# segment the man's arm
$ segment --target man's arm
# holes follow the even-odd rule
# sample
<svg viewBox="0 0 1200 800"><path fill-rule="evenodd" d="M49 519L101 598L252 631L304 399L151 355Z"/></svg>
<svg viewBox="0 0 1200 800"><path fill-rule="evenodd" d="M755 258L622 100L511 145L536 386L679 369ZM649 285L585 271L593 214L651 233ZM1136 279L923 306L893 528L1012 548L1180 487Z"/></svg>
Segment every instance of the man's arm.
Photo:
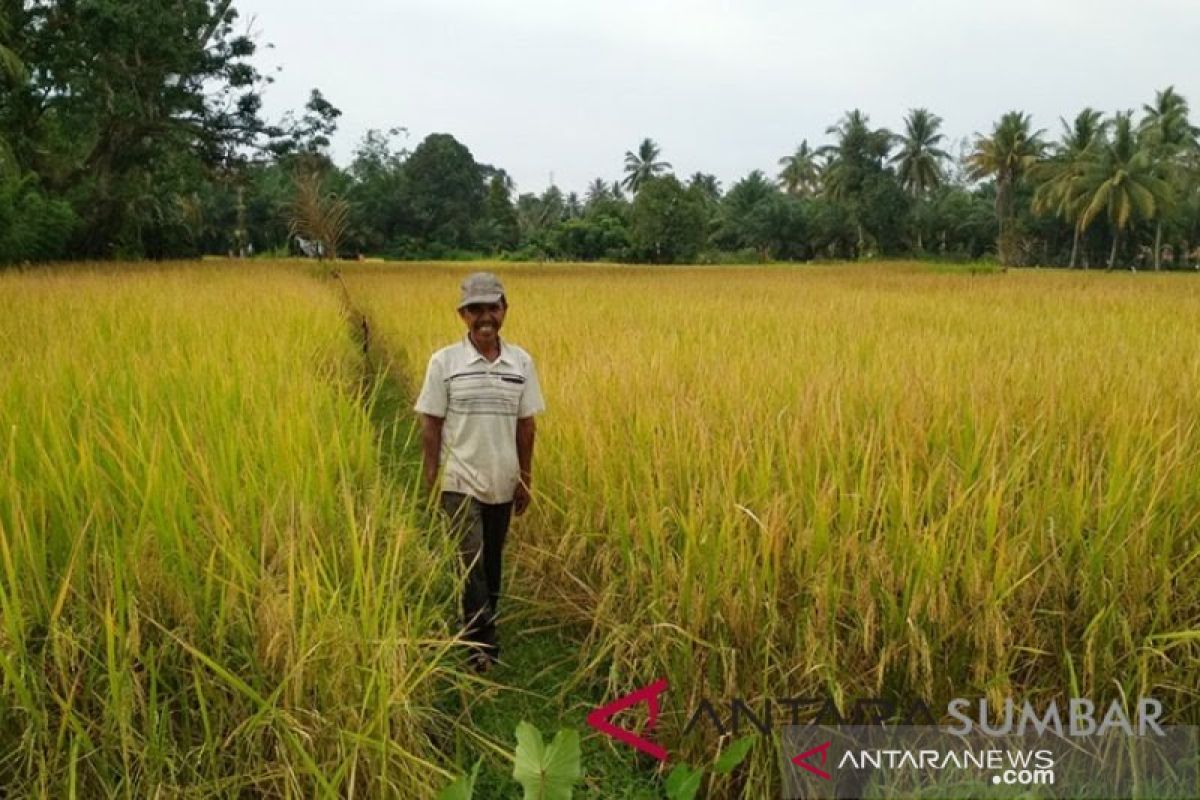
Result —
<svg viewBox="0 0 1200 800"><path fill-rule="evenodd" d="M514 513L519 516L523 514L530 502L531 496L532 474L532 464L536 427L535 417L531 416L517 419L516 436L517 451L520 474L520 480L514 494Z"/></svg>
<svg viewBox="0 0 1200 800"><path fill-rule="evenodd" d="M422 426L421 433L423 468L422 474L425 490L430 493L434 491L438 473L443 425L448 409L449 398L437 353L430 359L421 391L413 409L420 414Z"/></svg>
<svg viewBox="0 0 1200 800"><path fill-rule="evenodd" d="M442 432L445 418L426 414L422 414L422 432L423 478L426 491L432 493L435 488L439 464Z"/></svg>

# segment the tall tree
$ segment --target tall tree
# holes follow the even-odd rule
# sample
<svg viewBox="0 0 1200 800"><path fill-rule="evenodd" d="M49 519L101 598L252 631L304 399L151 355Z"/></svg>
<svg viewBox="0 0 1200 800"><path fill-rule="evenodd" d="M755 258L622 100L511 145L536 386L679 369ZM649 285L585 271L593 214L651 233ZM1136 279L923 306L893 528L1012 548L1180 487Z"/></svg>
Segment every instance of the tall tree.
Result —
<svg viewBox="0 0 1200 800"><path fill-rule="evenodd" d="M1170 198L1170 186L1160 176L1150 149L1139 145L1129 111L1116 114L1112 127L1112 135L1097 146L1089 150L1079 177L1082 207L1078 224L1084 230L1103 213L1112 230L1112 242L1108 265L1110 271L1115 265L1122 235L1134 221L1147 221L1156 217L1159 209Z"/></svg>
<svg viewBox="0 0 1200 800"><path fill-rule="evenodd" d="M887 183L895 185L894 178L886 173L886 163L893 141L892 133L884 128L871 128L869 116L858 109L852 109L836 124L827 128L826 133L835 137L835 144L822 147L816 152L829 158L822 172L822 180L825 194L830 199L846 206L854 222L857 238L856 250L859 257L863 256L867 248L868 216L884 224L891 215L887 210L881 215L872 213L883 208L868 208L888 192ZM872 238L878 241L878 231L872 230Z"/></svg>
<svg viewBox="0 0 1200 800"><path fill-rule="evenodd" d="M651 138L645 138L640 144L636 153L628 150L625 155L625 171L626 175L622 182L623 187L636 194L647 180L662 174L670 170L672 165L668 162L658 160L660 155L660 148Z"/></svg>
<svg viewBox="0 0 1200 800"><path fill-rule="evenodd" d="M6 94L27 80L28 74L24 64L18 55L10 46L12 38L12 24L4 11L0 11L0 85ZM10 175L14 175L18 172L15 158L2 129L0 129L0 178Z"/></svg>
<svg viewBox="0 0 1200 800"><path fill-rule="evenodd" d="M73 249L80 256L181 254L189 239L184 199L216 173L228 171L274 142L283 142L299 123L267 124L261 117L261 89L267 81L250 63L256 47L250 36L235 31L238 15L230 0L173 0L168 7L138 0L89 0L85 2L5 2L6 48L22 56L29 78L0 95L0 120L21 170L36 173L47 192L70 199L82 221Z"/></svg>
<svg viewBox="0 0 1200 800"><path fill-rule="evenodd" d="M586 208L590 208L612 197L607 182L601 178L596 178L589 184L585 194L584 204Z"/></svg>
<svg viewBox="0 0 1200 800"><path fill-rule="evenodd" d="M1031 117L1019 111L1012 111L1003 115L994 127L990 136L978 136L969 161L971 168L970 174L973 179L994 178L996 185L996 209L999 226L997 241L998 256L1002 264L1012 264L1015 256L1015 233L1014 228L1017 185L1035 163L1043 150L1042 130L1031 130Z"/></svg>
<svg viewBox="0 0 1200 800"><path fill-rule="evenodd" d="M1077 222L1083 206L1080 177L1091 150L1102 142L1107 126L1100 111L1088 107L1079 112L1072 123L1060 118L1063 131L1059 142L1053 145L1051 157L1035 164L1030 171L1030 177L1038 184L1033 197L1033 209L1035 213L1051 213L1071 224L1073 233L1072 245L1068 266L1073 269L1076 265L1082 231Z"/></svg>
<svg viewBox="0 0 1200 800"><path fill-rule="evenodd" d="M673 175L649 179L643 184L633 203L630 218L630 239L637 256L656 263L679 263L694 260L706 238L706 213L700 199L686 190Z"/></svg>
<svg viewBox="0 0 1200 800"><path fill-rule="evenodd" d="M499 170L489 179L481 233L478 237L480 244L495 252L516 247L519 241L520 231L516 211L511 200L511 181L503 170Z"/></svg>
<svg viewBox="0 0 1200 800"><path fill-rule="evenodd" d="M890 159L897 167L897 176L903 188L915 197L920 197L941 185L944 178L942 164L951 157L939 146L945 137L939 131L943 118L923 108L911 109L905 120L905 133L896 138L901 149Z"/></svg>
<svg viewBox="0 0 1200 800"><path fill-rule="evenodd" d="M472 235L483 216L485 196L482 170L468 149L449 134L435 133L428 136L417 146L404 164L405 194L415 233L426 245L436 249L468 249L476 245Z"/></svg>
<svg viewBox="0 0 1200 800"><path fill-rule="evenodd" d="M869 116L857 108L845 114L838 123L826 129L826 133L835 137L835 143L818 149L818 153L828 154L828 161L824 169L825 190L834 200L846 200L853 194L865 173L882 170L890 150L893 137L890 131L884 128L874 129L870 127Z"/></svg>
<svg viewBox="0 0 1200 800"><path fill-rule="evenodd" d="M707 202L719 202L722 196L720 181L714 175L697 171L690 176L686 187L700 196Z"/></svg>
<svg viewBox="0 0 1200 800"><path fill-rule="evenodd" d="M945 136L939 132L942 122L942 118L923 108L911 109L905 120L905 133L895 138L901 149L890 159L897 167L897 176L901 185L915 200L920 201L943 183L944 175L942 164L950 158L949 154L939 147ZM918 251L923 250L921 228L919 223L916 227L916 247Z"/></svg>
<svg viewBox="0 0 1200 800"><path fill-rule="evenodd" d="M820 185L820 170L817 163L815 150L811 150L805 138L793 154L780 158L778 163L782 168L778 175L779 184L789 194L795 196L811 196L816 194Z"/></svg>
<svg viewBox="0 0 1200 800"><path fill-rule="evenodd" d="M346 196L351 203L355 238L360 249L370 252L393 252L402 231L411 226L405 200L403 166L408 151L392 147L392 138L402 132L403 128L393 128L387 131L369 129L353 153L348 172L352 181Z"/></svg>
<svg viewBox="0 0 1200 800"><path fill-rule="evenodd" d="M564 201L564 205L565 217L569 219L580 218L583 214L583 205L576 192L569 192Z"/></svg>
<svg viewBox="0 0 1200 800"><path fill-rule="evenodd" d="M718 229L714 237L722 248L730 250L753 249L761 262L774 257L794 258L801 255L805 237L802 202L794 196L786 195L760 171L755 170L734 185L725 196L722 202Z"/></svg>
<svg viewBox="0 0 1200 800"><path fill-rule="evenodd" d="M1197 145L1198 130L1190 124L1188 102L1175 91L1173 85L1156 92L1155 103L1142 106L1145 113L1139 129L1152 156L1161 178L1173 187L1175 194L1182 194L1187 190L1182 186L1188 154L1194 151ZM1162 238L1165 209L1160 208L1156 218L1153 262L1155 271L1161 269Z"/></svg>
<svg viewBox="0 0 1200 800"><path fill-rule="evenodd" d="M566 218L566 201L560 189L552 183L540 197L529 192L518 197L516 211L522 235L525 239L536 238Z"/></svg>
<svg viewBox="0 0 1200 800"><path fill-rule="evenodd" d="M706 212L706 230L712 230L717 226L720 213L722 197L722 188L720 182L715 175L698 171L690 176L687 183L688 192L699 199Z"/></svg>
<svg viewBox="0 0 1200 800"><path fill-rule="evenodd" d="M1139 132L1151 135L1153 144L1165 144L1177 147L1183 147L1195 143L1200 130L1190 124L1189 117L1189 108L1187 100L1177 93L1172 85L1156 92L1154 104L1143 104L1144 117L1139 127Z"/></svg>
<svg viewBox="0 0 1200 800"><path fill-rule="evenodd" d="M24 64L18 55L12 48L13 27L6 13L0 13L0 75L15 83L27 79L27 72Z"/></svg>

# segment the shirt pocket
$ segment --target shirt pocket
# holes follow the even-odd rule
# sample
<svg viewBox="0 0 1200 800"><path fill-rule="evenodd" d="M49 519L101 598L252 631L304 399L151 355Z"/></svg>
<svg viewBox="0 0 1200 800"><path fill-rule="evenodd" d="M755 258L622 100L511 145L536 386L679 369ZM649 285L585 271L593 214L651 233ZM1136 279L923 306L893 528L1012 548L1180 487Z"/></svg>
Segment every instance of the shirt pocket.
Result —
<svg viewBox="0 0 1200 800"><path fill-rule="evenodd" d="M494 386L498 395L502 397L507 411L513 415L517 414L521 397L525 387L526 379L522 376L509 374L494 375Z"/></svg>

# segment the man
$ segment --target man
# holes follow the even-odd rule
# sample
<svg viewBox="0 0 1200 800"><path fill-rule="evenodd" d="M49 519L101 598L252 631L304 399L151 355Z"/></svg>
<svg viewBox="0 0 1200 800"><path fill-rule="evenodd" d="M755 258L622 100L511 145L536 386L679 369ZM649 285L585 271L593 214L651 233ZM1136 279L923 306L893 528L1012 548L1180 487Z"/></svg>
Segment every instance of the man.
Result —
<svg viewBox="0 0 1200 800"><path fill-rule="evenodd" d="M502 284L494 274L478 271L463 280L458 312L468 331L460 342L438 350L430 359L415 410L422 415L423 472L426 489L432 493L442 472L440 505L451 521L467 576L462 600L463 624L473 645L472 666L482 673L500 656L495 617L501 585L501 554L512 513L521 516L529 505L536 415L545 408L534 364L528 353L498 336L509 307Z"/></svg>

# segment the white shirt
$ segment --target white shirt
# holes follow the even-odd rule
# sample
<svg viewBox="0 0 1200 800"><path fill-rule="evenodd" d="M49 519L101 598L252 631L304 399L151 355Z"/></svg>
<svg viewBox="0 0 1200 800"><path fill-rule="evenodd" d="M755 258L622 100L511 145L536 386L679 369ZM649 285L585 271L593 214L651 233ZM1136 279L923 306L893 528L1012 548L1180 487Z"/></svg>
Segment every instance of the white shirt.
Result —
<svg viewBox="0 0 1200 800"><path fill-rule="evenodd" d="M439 463L442 469L442 490L468 494L485 503L504 503L512 500L520 476L516 445L516 426L518 418L527 418L546 409L531 355L519 347L499 340L500 353L495 362L489 362L466 337L459 342L436 351L428 363L424 383L414 408L419 413L444 418Z"/></svg>

